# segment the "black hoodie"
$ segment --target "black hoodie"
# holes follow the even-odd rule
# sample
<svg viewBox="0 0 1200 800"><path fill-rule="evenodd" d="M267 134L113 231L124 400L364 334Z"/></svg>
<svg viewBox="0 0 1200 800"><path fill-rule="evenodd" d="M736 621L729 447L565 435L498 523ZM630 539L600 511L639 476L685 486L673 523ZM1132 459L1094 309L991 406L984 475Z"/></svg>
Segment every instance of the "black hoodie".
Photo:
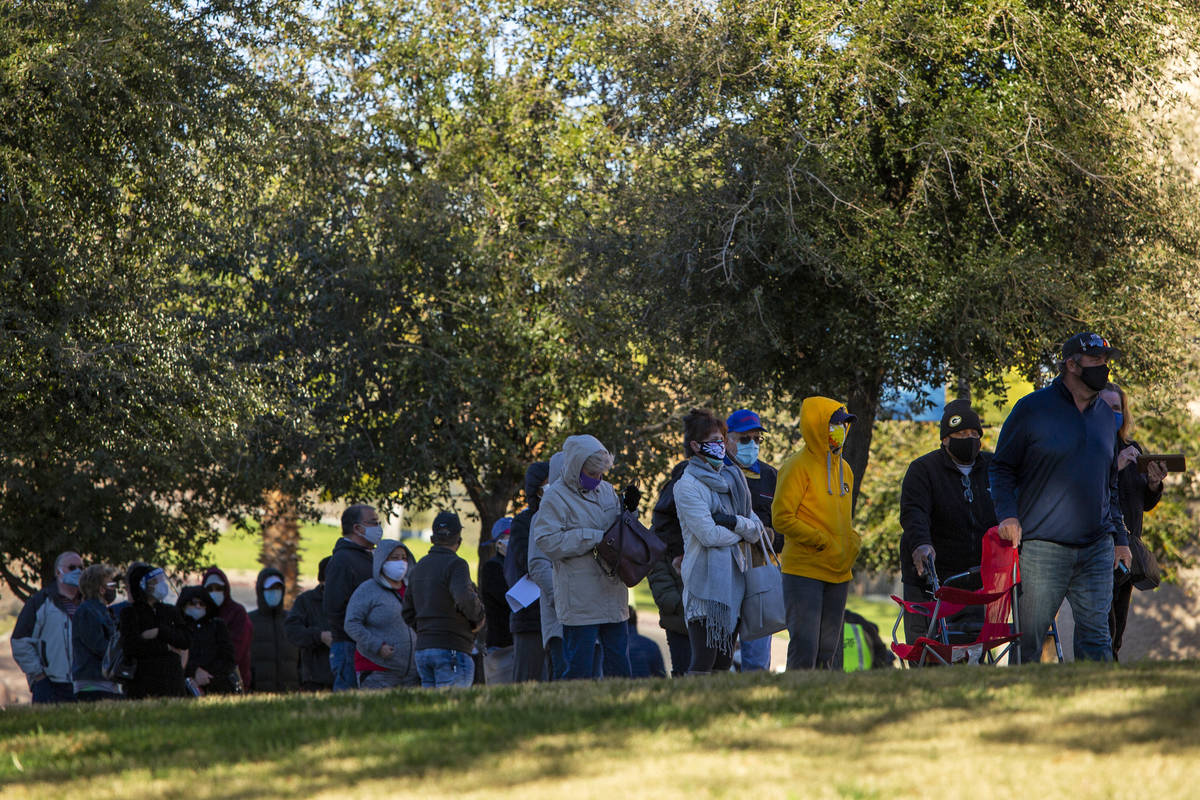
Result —
<svg viewBox="0 0 1200 800"><path fill-rule="evenodd" d="M207 686L200 687L205 694L227 694L236 691L231 676L237 668L232 641L226 624L220 615L219 609L202 586L188 586L181 590L178 604L191 637L191 645L185 671L187 677L194 678L197 669L202 668L212 676ZM205 616L199 620L193 620L186 612L187 607L197 598L203 601L205 608Z"/></svg>
<svg viewBox="0 0 1200 800"><path fill-rule="evenodd" d="M186 685L179 655L171 649L186 650L190 647L190 638L181 616L175 606L162 602L150 603L141 584L142 579L155 568L139 563L130 567L127 576L130 603L122 610L119 621L119 629L125 654L137 662L136 674L125 686L126 693L130 698L185 696L189 694ZM144 638L142 633L157 628L154 638Z"/></svg>
<svg viewBox="0 0 1200 800"><path fill-rule="evenodd" d="M372 578L372 550L343 537L335 544L328 567L323 603L333 642L351 641L344 629L345 612L351 596L361 583Z"/></svg>
<svg viewBox="0 0 1200 800"><path fill-rule="evenodd" d="M525 480L525 495L528 506L514 517L511 527L506 556L503 560L503 570L506 583L509 589L528 573L528 554L531 523L540 502L539 489L549 476L549 462L536 462L527 469ZM510 633L541 633L540 601L536 601L523 609L511 614L509 622Z"/></svg>
<svg viewBox="0 0 1200 800"><path fill-rule="evenodd" d="M262 692L278 692L297 691L299 687L299 651L287 638L285 628L286 612L281 601L279 606L271 607L265 602L264 585L268 578L276 577L283 582L283 573L278 569L267 567L260 571L256 583L257 608L249 613L254 630L251 657L251 690Z"/></svg>

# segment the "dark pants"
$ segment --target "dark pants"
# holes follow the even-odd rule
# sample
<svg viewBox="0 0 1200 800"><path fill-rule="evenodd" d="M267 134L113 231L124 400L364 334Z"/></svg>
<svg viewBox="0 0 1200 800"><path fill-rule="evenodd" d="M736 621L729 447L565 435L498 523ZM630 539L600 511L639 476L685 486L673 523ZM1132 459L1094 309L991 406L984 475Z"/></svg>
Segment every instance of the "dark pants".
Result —
<svg viewBox="0 0 1200 800"><path fill-rule="evenodd" d="M545 645L546 651L546 663L547 673L551 681L562 680L566 669L566 662L562 637L551 637Z"/></svg>
<svg viewBox="0 0 1200 800"><path fill-rule="evenodd" d="M35 704L45 704L74 702L76 698L72 682L52 682L48 678L44 678L31 685L31 702Z"/></svg>
<svg viewBox="0 0 1200 800"><path fill-rule="evenodd" d="M1109 624L1113 661L1118 660L1119 651L1121 646L1129 612L1133 587L1133 582L1128 580L1120 584L1114 583L1112 604L1109 614Z"/></svg>
<svg viewBox="0 0 1200 800"><path fill-rule="evenodd" d="M691 648L690 637L686 634L670 630L665 630L671 662L671 677L680 677L688 672L691 662Z"/></svg>
<svg viewBox="0 0 1200 800"><path fill-rule="evenodd" d="M725 646L713 647L708 645L706 627L704 620L700 619L688 622L690 649L690 665L687 673L693 675L708 674L714 672L725 672L729 670L732 664L732 641Z"/></svg>
<svg viewBox="0 0 1200 800"><path fill-rule="evenodd" d="M833 669L841 667L841 650L843 639L843 619L850 582L828 583L812 578L783 574L783 588L790 641L789 641L786 667L788 671L814 668Z"/></svg>
<svg viewBox="0 0 1200 800"><path fill-rule="evenodd" d="M546 655L540 631L513 633L513 682L518 683L532 681L543 681L547 680Z"/></svg>
<svg viewBox="0 0 1200 800"><path fill-rule="evenodd" d="M563 679L576 679L604 677L631 677L631 667L628 655L628 624L624 621L610 623L575 626L563 625L563 649L566 666ZM597 667L596 649L597 641L602 649L602 673Z"/></svg>
<svg viewBox="0 0 1200 800"><path fill-rule="evenodd" d="M116 700L121 699L125 696L119 693L100 690L87 690L75 693L74 698L77 702L96 702L104 700Z"/></svg>

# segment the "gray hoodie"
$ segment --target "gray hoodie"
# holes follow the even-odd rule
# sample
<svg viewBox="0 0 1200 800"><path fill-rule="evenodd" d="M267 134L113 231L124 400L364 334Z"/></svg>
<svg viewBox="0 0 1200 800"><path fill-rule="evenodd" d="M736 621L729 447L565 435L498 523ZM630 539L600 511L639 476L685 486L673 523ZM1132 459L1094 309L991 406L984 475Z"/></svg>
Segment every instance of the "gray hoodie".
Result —
<svg viewBox="0 0 1200 800"><path fill-rule="evenodd" d="M346 609L345 624L346 633L356 644L357 651L372 662L388 670L401 673L404 677L401 685L419 685L419 680L413 659L415 634L404 620L402 614L403 602L382 574L383 565L397 547L405 551L410 571L415 563L413 556L401 542L394 540L383 540L374 548L371 578L360 584L351 596ZM395 648L390 658L385 658L379 651L385 643Z"/></svg>
<svg viewBox="0 0 1200 800"><path fill-rule="evenodd" d="M592 454L605 449L600 441L589 435L570 436L564 444L561 476L547 487L531 528L531 540L553 562L554 607L561 624L575 626L624 622L628 617L628 590L618 578L606 574L592 553L606 531L619 518L621 506L616 492L608 482L602 481L594 491L582 491L579 475L584 463Z"/></svg>

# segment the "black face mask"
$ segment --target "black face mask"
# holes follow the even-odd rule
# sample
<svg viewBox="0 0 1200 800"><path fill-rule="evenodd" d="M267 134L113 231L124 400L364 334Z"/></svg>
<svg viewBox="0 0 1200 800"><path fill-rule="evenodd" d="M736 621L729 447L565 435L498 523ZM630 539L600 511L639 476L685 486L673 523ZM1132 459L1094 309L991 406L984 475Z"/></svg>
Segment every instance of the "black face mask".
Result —
<svg viewBox="0 0 1200 800"><path fill-rule="evenodd" d="M968 438L957 438L951 437L948 441L947 448L949 453L955 460L964 465L973 463L981 448L981 439L972 437Z"/></svg>
<svg viewBox="0 0 1200 800"><path fill-rule="evenodd" d="M115 589L105 589L102 593L102 599L106 605L111 605L115 601L117 593Z"/></svg>
<svg viewBox="0 0 1200 800"><path fill-rule="evenodd" d="M1099 365L1097 366L1081 367L1081 381L1089 388L1098 392L1102 390L1109 383L1109 369L1107 365Z"/></svg>

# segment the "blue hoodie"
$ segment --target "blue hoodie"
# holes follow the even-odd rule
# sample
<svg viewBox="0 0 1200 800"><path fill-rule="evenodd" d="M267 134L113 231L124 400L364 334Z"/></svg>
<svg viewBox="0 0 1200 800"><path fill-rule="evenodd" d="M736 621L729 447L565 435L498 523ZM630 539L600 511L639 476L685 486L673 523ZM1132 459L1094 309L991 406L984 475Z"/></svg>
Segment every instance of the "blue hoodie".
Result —
<svg viewBox="0 0 1200 800"><path fill-rule="evenodd" d="M1023 539L1049 541L1072 546L1086 546L1106 535L1113 537L1116 545L1127 546L1128 539L1118 502L1111 501L1118 496L1115 450L1117 427L1111 407L1096 398L1082 413L1059 376L1048 386L1020 399L1002 426L990 470L990 489L999 521L1015 516L1021 522Z"/></svg>

